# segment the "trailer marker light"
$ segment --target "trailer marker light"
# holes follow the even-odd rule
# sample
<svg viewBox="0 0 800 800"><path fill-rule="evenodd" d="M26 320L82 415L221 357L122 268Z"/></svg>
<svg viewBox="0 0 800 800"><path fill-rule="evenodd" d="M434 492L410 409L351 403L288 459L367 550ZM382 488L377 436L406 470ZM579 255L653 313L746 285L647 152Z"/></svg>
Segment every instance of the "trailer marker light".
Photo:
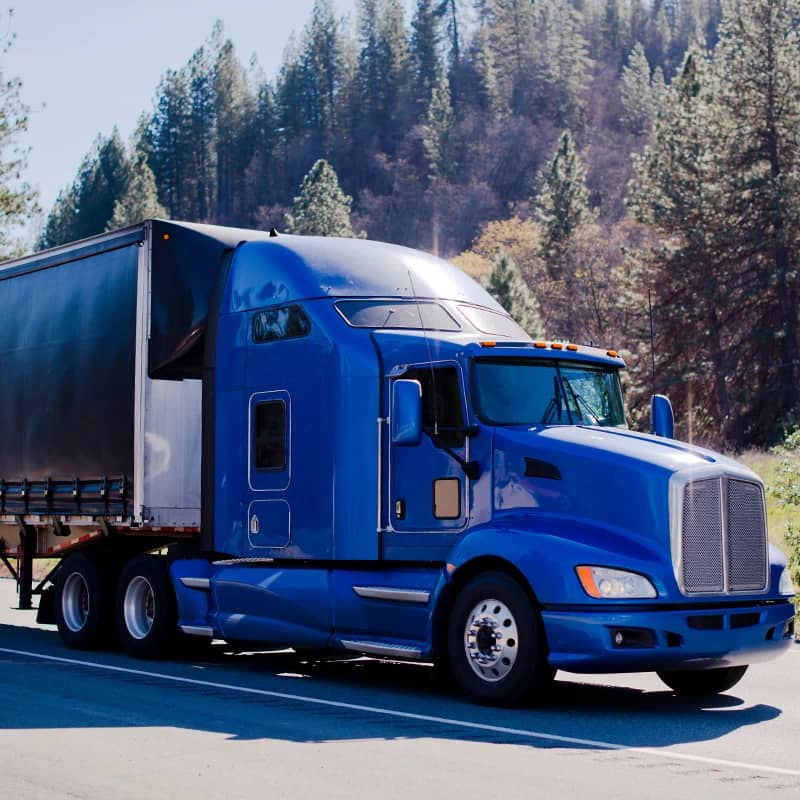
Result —
<svg viewBox="0 0 800 800"><path fill-rule="evenodd" d="M479 343L481 347L491 348L496 347L496 341L482 341Z"/></svg>
<svg viewBox="0 0 800 800"><path fill-rule="evenodd" d="M168 241L170 238L170 234L168 233L164 233L162 234L162 238L164 241Z"/></svg>

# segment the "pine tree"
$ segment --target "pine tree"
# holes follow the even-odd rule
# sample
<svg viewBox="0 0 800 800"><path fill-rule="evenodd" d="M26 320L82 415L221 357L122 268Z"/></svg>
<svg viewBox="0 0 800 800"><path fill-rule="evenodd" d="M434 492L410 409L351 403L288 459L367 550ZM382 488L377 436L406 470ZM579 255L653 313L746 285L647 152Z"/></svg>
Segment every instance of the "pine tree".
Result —
<svg viewBox="0 0 800 800"><path fill-rule="evenodd" d="M440 70L440 63L438 49L440 36L437 17L435 11L434 0L418 0L412 22L412 34L410 42L410 49L415 92L415 102L418 114L423 117L428 109L433 88L437 81Z"/></svg>
<svg viewBox="0 0 800 800"><path fill-rule="evenodd" d="M69 188L61 192L47 219L39 245L43 247L51 247L91 236L103 232L111 219L116 202L124 193L128 178L128 160L124 146L116 129L106 140L98 136L90 152L81 163L77 176Z"/></svg>
<svg viewBox="0 0 800 800"><path fill-rule="evenodd" d="M246 118L253 116L254 111L246 76L236 56L232 41L226 40L221 46L214 68L213 84L216 128L215 134L216 198L215 221L227 224L234 222L239 215L239 198L241 194L243 174L252 157L252 138L247 136Z"/></svg>
<svg viewBox="0 0 800 800"><path fill-rule="evenodd" d="M190 104L190 139L188 152L190 165L188 218L200 221L210 221L216 208L216 112L214 90L214 68L222 43L222 23L218 21L206 43L194 52L186 67Z"/></svg>
<svg viewBox="0 0 800 800"><path fill-rule="evenodd" d="M628 61L622 72L621 81L621 92L622 100L625 111L623 122L630 131L637 135L642 135L649 129L655 113L657 100L655 96L660 89L653 87L649 64L643 46L638 42L629 56ZM660 80L663 81L663 73Z"/></svg>
<svg viewBox="0 0 800 800"><path fill-rule="evenodd" d="M193 219L193 205L191 201L192 167L190 156L192 147L191 100L186 72L182 70L169 70L162 79L157 90L156 108L148 126L143 133L140 146L146 153L159 190L159 199L170 211L175 219Z"/></svg>
<svg viewBox="0 0 800 800"><path fill-rule="evenodd" d="M562 0L539 0L534 6L535 14L534 21L537 62L535 71L539 77L536 92L537 105L551 115L557 126L581 129L584 123L585 89L591 64L588 54L588 43L583 34L583 20L581 14L571 6L564 7Z"/></svg>
<svg viewBox="0 0 800 800"><path fill-rule="evenodd" d="M355 147L363 151L365 141L372 141L381 151L393 155L407 127L407 95L409 91L409 55L406 40L402 4L397 0L359 0L359 36L361 47L356 71L357 93L353 125L358 137Z"/></svg>
<svg viewBox="0 0 800 800"><path fill-rule="evenodd" d="M588 191L586 185L586 170L576 150L574 142L569 132L565 131L560 138L553 158L545 174L542 188L535 202L538 220L543 229L542 253L552 277L558 277L564 270L564 255L570 238L579 226L593 218L588 202Z"/></svg>
<svg viewBox="0 0 800 800"><path fill-rule="evenodd" d="M449 82L443 71L433 89L427 115L426 123L423 129L423 142L429 166L429 174L432 179L442 178L446 179L452 176L456 166L454 156L454 116L449 88Z"/></svg>
<svg viewBox="0 0 800 800"><path fill-rule="evenodd" d="M712 399L708 406L726 442L734 446L741 441L735 397L730 397L735 386L726 379L733 371L737 355L736 343L727 329L726 315L744 311L741 302L734 304L735 280L730 270L737 268L725 252L726 224L719 215L726 202L722 180L722 145L715 106L714 77L700 50L692 49L686 57L683 66L669 88L655 122L649 145L635 163L636 178L631 187L630 206L639 220L652 226L666 244L652 255L656 265L655 283L659 288L655 306L662 366L659 373L679 389L689 379L702 381ZM680 408L682 391L677 394Z"/></svg>
<svg viewBox="0 0 800 800"><path fill-rule="evenodd" d="M299 194L294 199L291 211L286 214L285 223L288 233L308 235L348 237L354 236L350 220L350 213L352 198L344 194L340 187L336 173L327 161L320 159L312 167L303 179Z"/></svg>
<svg viewBox="0 0 800 800"><path fill-rule="evenodd" d="M307 126L319 135L324 147L329 147L330 137L337 126L337 98L342 82L342 46L339 25L330 0L316 0L312 12L311 20L305 30L300 57L300 76L306 122Z"/></svg>
<svg viewBox="0 0 800 800"><path fill-rule="evenodd" d="M798 31L800 8L799 0L733 0L725 6L726 14L719 31L719 42L713 56L719 87L713 102L718 103L723 131L725 162L722 170L732 251L747 259L749 271L755 269L760 278L747 288L749 305L759 298L764 312L749 332L760 344L757 373L761 391L761 408L752 408L750 416L758 429L768 426L775 420L797 413L800 402L800 348L798 318L800 299L800 173L800 37Z"/></svg>
<svg viewBox="0 0 800 800"><path fill-rule="evenodd" d="M27 131L29 109L22 99L21 93L22 81L15 77L6 79L0 67L0 259L15 255L17 248L12 239L12 230L23 224L36 209L36 192L20 177L27 164L28 150L19 144L19 137ZM3 52L7 51L13 39L12 35ZM6 16L11 17L14 11L9 11Z"/></svg>
<svg viewBox="0 0 800 800"><path fill-rule="evenodd" d="M516 322L532 337L541 337L544 333L538 304L535 297L525 282L512 257L502 250L495 259L486 285L486 289L500 305L504 307Z"/></svg>
<svg viewBox="0 0 800 800"><path fill-rule="evenodd" d="M504 104L515 114L529 114L535 106L534 87L540 72L535 60L538 49L534 43L535 17L534 5L526 0L495 0L492 6L491 23L489 29L489 41L492 48L499 92Z"/></svg>
<svg viewBox="0 0 800 800"><path fill-rule="evenodd" d="M112 217L106 227L109 231L135 224L150 218L168 218L168 212L158 201L154 175L148 165L144 155L140 155L131 168L125 191L115 204Z"/></svg>
<svg viewBox="0 0 800 800"><path fill-rule="evenodd" d="M477 90L477 96L478 106L489 114L490 119L494 120L503 116L507 109L503 99L498 81L494 51L491 45L488 28L482 27L476 34L473 41L471 59L478 79Z"/></svg>
<svg viewBox="0 0 800 800"><path fill-rule="evenodd" d="M451 94L454 107L460 100L459 93L460 73L462 54L462 38L461 30L463 26L461 19L461 0L438 0L438 5L435 12L438 18L444 19L448 45L448 75L451 85Z"/></svg>

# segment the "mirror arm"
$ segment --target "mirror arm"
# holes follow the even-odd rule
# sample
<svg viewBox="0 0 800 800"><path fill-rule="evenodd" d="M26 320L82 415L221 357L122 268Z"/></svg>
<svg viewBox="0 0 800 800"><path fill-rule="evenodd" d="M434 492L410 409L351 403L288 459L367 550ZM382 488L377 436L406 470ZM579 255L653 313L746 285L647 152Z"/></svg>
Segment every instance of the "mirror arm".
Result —
<svg viewBox="0 0 800 800"><path fill-rule="evenodd" d="M480 476L480 467L478 461L468 461L462 458L460 455L450 448L437 443L433 429L425 428L424 431L430 438L432 442L437 448L442 450L460 465L467 478L471 480L477 480ZM477 432L471 434L465 429L464 434L474 436Z"/></svg>

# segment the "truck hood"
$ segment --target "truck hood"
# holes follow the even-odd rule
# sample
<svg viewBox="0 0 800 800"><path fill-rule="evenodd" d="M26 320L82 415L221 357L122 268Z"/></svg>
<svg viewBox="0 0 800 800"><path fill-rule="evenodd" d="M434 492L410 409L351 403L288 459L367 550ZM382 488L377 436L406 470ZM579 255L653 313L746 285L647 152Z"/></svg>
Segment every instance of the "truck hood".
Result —
<svg viewBox="0 0 800 800"><path fill-rule="evenodd" d="M524 511L533 516L535 527L552 531L591 530L635 539L669 553L669 483L674 474L685 471L704 475L732 473L760 482L756 475L727 457L688 444L620 429L578 426L545 426L530 428L499 428L495 430L493 462L493 501L495 517Z"/></svg>

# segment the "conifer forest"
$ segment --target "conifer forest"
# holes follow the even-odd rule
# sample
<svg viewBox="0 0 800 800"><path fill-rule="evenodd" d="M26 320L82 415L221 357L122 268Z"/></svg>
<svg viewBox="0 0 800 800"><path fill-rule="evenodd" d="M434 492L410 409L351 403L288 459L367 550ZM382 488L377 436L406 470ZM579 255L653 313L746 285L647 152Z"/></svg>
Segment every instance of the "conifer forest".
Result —
<svg viewBox="0 0 800 800"><path fill-rule="evenodd" d="M618 349L628 364L626 391L634 428L647 429L648 401L654 389L674 402L678 437L731 450L772 444L800 419L800 0L358 0L354 16L340 19L328 0L317 0L306 26L286 44L278 74L265 76L255 64L244 64L219 22L188 62L165 72L131 142L124 143L117 132L99 137L46 218L39 245L46 248L153 216L301 233L360 236L421 248L447 258L483 282L532 335Z"/></svg>

